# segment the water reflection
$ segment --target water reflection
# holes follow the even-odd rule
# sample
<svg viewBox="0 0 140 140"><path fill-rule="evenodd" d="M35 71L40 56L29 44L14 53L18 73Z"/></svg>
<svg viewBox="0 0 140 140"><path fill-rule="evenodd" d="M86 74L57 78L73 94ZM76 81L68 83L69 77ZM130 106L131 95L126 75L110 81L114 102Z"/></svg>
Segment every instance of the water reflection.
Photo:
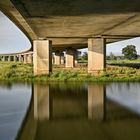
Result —
<svg viewBox="0 0 140 140"><path fill-rule="evenodd" d="M138 140L140 136L139 129L140 131L140 120L138 114L138 110L135 108L140 108L140 92L139 94L140 87L140 83L109 83L105 84L101 83L48 83L44 84L32 84L32 94L31 103L29 107L28 113L18 136L17 140L35 140L59 140L57 139L66 140L71 140L75 139L80 140L119 140L131 140L135 137L136 140ZM16 92L21 92L20 90Z"/></svg>
<svg viewBox="0 0 140 140"><path fill-rule="evenodd" d="M34 106L34 119L37 124L35 128L35 135L33 139L38 140L45 140L43 139L52 140L59 140L57 139L66 140L64 139L70 140L74 139L83 140L89 140L93 139L97 140L120 139L126 140L124 139L131 140L135 136L136 139L139 139L140 135L139 133L140 125L140 121L138 116L129 110L129 108L124 107L116 101L115 102L111 96L115 92L116 88L121 92L123 91L123 88L128 86L128 84L123 87L118 84L113 89L113 85L109 84L106 85L101 83L84 83L80 84L74 83L67 83L69 84L64 83L58 84L54 83L48 84L33 84L33 92L34 98L33 102ZM131 83L129 89L131 92ZM105 121L107 123L101 123ZM28 139L31 140L31 138Z"/></svg>
<svg viewBox="0 0 140 140"><path fill-rule="evenodd" d="M104 121L109 119L111 115L108 115L111 113L107 113L112 109L121 110L126 113L123 114L129 114L129 110L135 110L140 107L140 105L136 102L140 100L134 94L129 93L132 92L131 86L127 89L128 84L123 86L118 84L114 86L114 84L110 85L106 85L101 83L100 84L95 83L81 84L66 84L62 83L60 84L56 84L52 83L54 84L35 84L33 85L34 105L34 115L35 119L37 119L41 121L46 120L54 120L75 119L85 119L97 121ZM133 106L131 107L133 101L134 101L133 97L137 98L135 104L135 105L139 105L136 108L133 104ZM124 88L127 93L123 92ZM128 100L125 101L124 98ZM139 109L136 112L138 113ZM133 109L131 108L133 107L135 108ZM128 103L130 104L125 104ZM116 115L117 117L117 112Z"/></svg>
<svg viewBox="0 0 140 140"><path fill-rule="evenodd" d="M31 86L26 84L22 84L16 83L18 84L4 83L0 83L0 140L14 140L20 127L25 115L30 101L31 95Z"/></svg>
<svg viewBox="0 0 140 140"><path fill-rule="evenodd" d="M99 84L93 83L92 84L88 84L88 118L91 120L105 120L105 93L106 95L105 90L105 86L103 84Z"/></svg>
<svg viewBox="0 0 140 140"><path fill-rule="evenodd" d="M44 120L49 120L50 118L50 96L49 89L49 85L45 84L47 85L34 84L33 90L34 100L34 117L35 119Z"/></svg>

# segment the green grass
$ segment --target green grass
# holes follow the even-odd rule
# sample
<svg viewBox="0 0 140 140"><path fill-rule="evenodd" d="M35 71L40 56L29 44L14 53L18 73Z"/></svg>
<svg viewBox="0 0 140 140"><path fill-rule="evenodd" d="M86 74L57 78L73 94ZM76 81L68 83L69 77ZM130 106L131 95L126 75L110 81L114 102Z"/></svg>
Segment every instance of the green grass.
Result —
<svg viewBox="0 0 140 140"><path fill-rule="evenodd" d="M24 64L20 63L8 62L0 62L0 81L27 81L32 82L36 81L40 82L53 81L103 81L101 82L108 81L140 81L140 69L133 68L129 67L109 66L107 66L106 70L100 72L98 76L95 76L87 73L87 68L83 67L79 67L72 69L66 69L63 67L54 66L53 68L53 72L51 74L47 75L33 76L32 67L32 65Z"/></svg>
<svg viewBox="0 0 140 140"><path fill-rule="evenodd" d="M132 60L125 59L123 60L108 60L106 61L110 64L111 63L140 63L140 59Z"/></svg>

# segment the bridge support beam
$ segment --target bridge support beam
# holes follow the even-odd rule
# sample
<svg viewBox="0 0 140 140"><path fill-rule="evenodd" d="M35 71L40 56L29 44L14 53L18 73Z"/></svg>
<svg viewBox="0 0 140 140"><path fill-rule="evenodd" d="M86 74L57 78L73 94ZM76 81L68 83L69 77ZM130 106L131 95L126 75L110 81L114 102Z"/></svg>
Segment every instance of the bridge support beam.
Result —
<svg viewBox="0 0 140 140"><path fill-rule="evenodd" d="M35 40L34 42L33 40L33 44L34 54L33 59L34 75L39 75L46 74L46 75L50 73L52 70L52 42L49 40Z"/></svg>
<svg viewBox="0 0 140 140"><path fill-rule="evenodd" d="M90 73L96 75L101 71L103 71L106 66L106 58L105 60L106 54L106 39L102 38L95 38L93 39L88 39L88 73Z"/></svg>
<svg viewBox="0 0 140 140"><path fill-rule="evenodd" d="M56 51L54 57L54 61L55 65L60 65L61 63L61 52L60 51Z"/></svg>
<svg viewBox="0 0 140 140"><path fill-rule="evenodd" d="M74 59L74 49L72 48L68 48L66 51L66 61L65 65L66 63L65 67L68 68L73 68L75 66Z"/></svg>

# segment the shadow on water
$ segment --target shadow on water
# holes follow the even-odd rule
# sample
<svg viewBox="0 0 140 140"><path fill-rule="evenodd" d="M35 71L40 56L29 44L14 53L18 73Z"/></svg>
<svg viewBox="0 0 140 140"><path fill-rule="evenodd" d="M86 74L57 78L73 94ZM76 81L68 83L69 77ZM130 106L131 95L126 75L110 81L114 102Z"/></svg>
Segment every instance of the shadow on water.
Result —
<svg viewBox="0 0 140 140"><path fill-rule="evenodd" d="M113 92L114 92L115 88L119 90L123 91L124 86L126 88L122 82L122 88L121 90L119 87L121 84L117 86L117 84L112 86L110 83L105 85L101 83L58 83L60 84L54 83L49 84L34 84L32 90L33 94L32 97L32 101L26 119L19 135L17 139L20 140L25 140L23 139L30 140L34 139L37 140L69 140L92 140L90 139L99 140L131 140L135 138L135 140L139 139L140 135L139 131L140 129L140 121L139 116L135 113L131 111L127 107L115 100ZM121 96L121 92L119 95Z"/></svg>

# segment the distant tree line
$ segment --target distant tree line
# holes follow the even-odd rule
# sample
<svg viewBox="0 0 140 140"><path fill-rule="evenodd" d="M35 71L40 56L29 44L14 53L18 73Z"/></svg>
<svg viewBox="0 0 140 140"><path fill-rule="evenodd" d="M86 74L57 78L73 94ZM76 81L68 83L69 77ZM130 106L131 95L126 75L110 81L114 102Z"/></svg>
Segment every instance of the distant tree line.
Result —
<svg viewBox="0 0 140 140"><path fill-rule="evenodd" d="M134 60L138 58L139 57L136 50L136 46L132 45L128 45L122 49L122 52L123 56L116 56L111 52L109 56L105 57L108 59L106 60L112 60L123 59Z"/></svg>

